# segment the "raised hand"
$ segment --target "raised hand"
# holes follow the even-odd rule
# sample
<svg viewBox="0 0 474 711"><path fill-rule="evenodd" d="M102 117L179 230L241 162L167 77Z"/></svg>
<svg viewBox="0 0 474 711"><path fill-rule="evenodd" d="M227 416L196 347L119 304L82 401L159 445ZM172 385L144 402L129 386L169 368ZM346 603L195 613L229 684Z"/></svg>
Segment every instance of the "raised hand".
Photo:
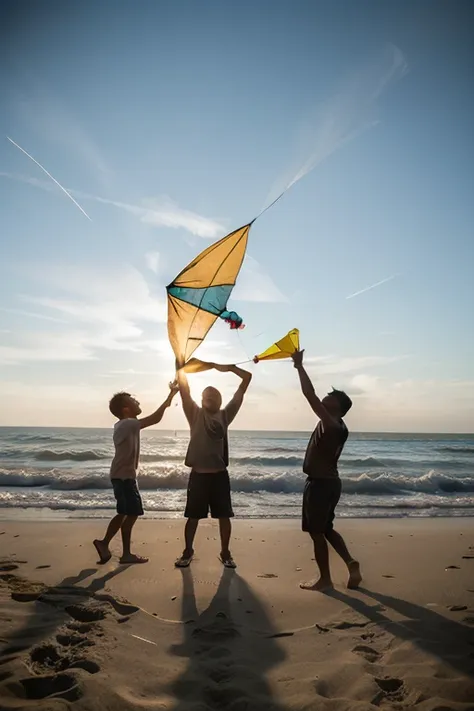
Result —
<svg viewBox="0 0 474 711"><path fill-rule="evenodd" d="M295 352L291 355L294 365L294 367L297 368L302 367L303 363L303 359L304 349Z"/></svg>
<svg viewBox="0 0 474 711"><path fill-rule="evenodd" d="M170 396L170 397L174 397L179 391L179 385L177 380L176 380L169 382Z"/></svg>

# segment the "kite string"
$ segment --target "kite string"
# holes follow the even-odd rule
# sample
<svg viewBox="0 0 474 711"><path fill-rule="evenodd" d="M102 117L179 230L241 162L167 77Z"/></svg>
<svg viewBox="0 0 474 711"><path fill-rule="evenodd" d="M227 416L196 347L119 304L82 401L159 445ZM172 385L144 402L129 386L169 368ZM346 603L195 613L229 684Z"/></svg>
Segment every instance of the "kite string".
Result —
<svg viewBox="0 0 474 711"><path fill-rule="evenodd" d="M268 205L262 209L258 215L254 218L250 224L252 224L267 211L277 203L283 196L287 191L291 185L290 185L285 188L281 194Z"/></svg>
<svg viewBox="0 0 474 711"><path fill-rule="evenodd" d="M247 363L252 361L251 357L250 359L249 357L245 347L242 340L242 339L238 329L236 332L242 350L246 356L248 360L243 362Z"/></svg>

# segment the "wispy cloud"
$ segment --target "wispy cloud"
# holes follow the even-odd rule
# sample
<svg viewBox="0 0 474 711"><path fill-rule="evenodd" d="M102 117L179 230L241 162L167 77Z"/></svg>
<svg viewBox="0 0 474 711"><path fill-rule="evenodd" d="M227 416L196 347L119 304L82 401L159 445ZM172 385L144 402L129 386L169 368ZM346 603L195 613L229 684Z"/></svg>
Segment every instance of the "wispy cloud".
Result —
<svg viewBox="0 0 474 711"><path fill-rule="evenodd" d="M128 334L135 335L136 331L134 325L137 320L159 323L166 322L166 304L164 296L160 297L154 296L144 276L135 267L118 265L106 268L99 265L94 267L57 263L59 264L42 264L39 269L37 264L29 268L24 266L22 271L46 286L49 291L54 291L54 296L43 296L23 295L24 300L61 312L84 322L114 326L118 332L123 331L125 338ZM68 296L56 296L59 291Z"/></svg>
<svg viewBox="0 0 474 711"><path fill-rule="evenodd" d="M67 335L49 332L42 332L24 333L16 337L16 342L12 345L0 345L0 364L5 365L14 365L31 362L77 362L91 360L95 358L92 346L85 332L71 331Z"/></svg>
<svg viewBox="0 0 474 711"><path fill-rule="evenodd" d="M59 323L66 323L65 319L62 319L45 314L36 312L33 312L21 309L15 308L0 307L0 311L20 316Z"/></svg>
<svg viewBox="0 0 474 711"><path fill-rule="evenodd" d="M393 280L400 275L394 274L390 276L373 284L362 289L347 296L346 295L346 300L352 299L367 292Z"/></svg>
<svg viewBox="0 0 474 711"><path fill-rule="evenodd" d="M214 219L203 216L181 207L169 197L144 199L142 205L136 205L121 201L114 200L68 188L67 193L83 200L88 200L117 208L135 216L143 223L157 227L168 227L174 229L183 229L194 235L204 238L210 239L225 235L226 229L221 223ZM54 190L50 184L36 178L8 172L1 171L0 176L36 187L50 192Z"/></svg>
<svg viewBox="0 0 474 711"><path fill-rule="evenodd" d="M20 266L21 279L28 278L37 286L28 294L16 295L21 302L34 305L38 311L27 311L20 308L11 309L13 313L29 315L39 319L61 323L67 322L68 326L60 328L53 335L39 331L17 331L10 336L0 352L0 361L9 364L30 361L90 360L98 357L99 352L105 350L137 352L150 349L147 344L150 334L143 331L150 324L160 325L166 321L166 304L164 296L155 296L142 274L132 267L117 266L104 268L66 264L36 264Z"/></svg>
<svg viewBox="0 0 474 711"><path fill-rule="evenodd" d="M148 252L145 256L147 266L150 270L156 274L158 273L159 263L159 258L160 256L158 252Z"/></svg>
<svg viewBox="0 0 474 711"><path fill-rule="evenodd" d="M76 200L74 199L69 191L61 185L58 180L51 175L42 164L38 161L29 153L11 138L7 136L7 139L25 155L35 163L67 196L85 216L87 219L91 220L90 216L86 212Z"/></svg>
<svg viewBox="0 0 474 711"><path fill-rule="evenodd" d="M395 45L388 45L378 57L353 71L342 87L323 104L316 107L300 127L294 152L295 158L294 163L275 184L268 196L265 204L269 205L278 195L288 189L345 144L378 122L377 112L379 99L386 88L399 78L403 77L407 70L407 63L401 51Z"/></svg>
<svg viewBox="0 0 474 711"><path fill-rule="evenodd" d="M220 235L224 236L225 229L219 222L182 208L170 198L163 198L161 199L149 199L144 201L143 212L141 218L142 222L156 226L165 226L175 229L182 228L195 235L205 238L214 238Z"/></svg>
<svg viewBox="0 0 474 711"><path fill-rule="evenodd" d="M23 90L13 101L13 107L17 110L18 123L25 126L29 134L34 133L40 137L42 142L47 141L54 145L59 146L63 155L66 151L72 158L75 164L80 164L89 170L91 181L94 185L98 183L109 193L112 186L114 175L107 163L101 150L94 140L89 131L85 129L74 113L70 111L64 101L51 93L38 76L34 77L32 84L28 82L28 95L24 93L25 85L21 85Z"/></svg>
<svg viewBox="0 0 474 711"><path fill-rule="evenodd" d="M317 376L333 375L348 373L391 364L407 358L407 355L384 356L377 356L371 355L367 356L345 357L326 355L322 356L309 357L305 359L312 371Z"/></svg>
<svg viewBox="0 0 474 711"><path fill-rule="evenodd" d="M286 302L288 299L261 266L259 262L249 255L247 255L238 278L237 283L232 293L232 300L237 301L250 301L255 302L278 303Z"/></svg>
<svg viewBox="0 0 474 711"><path fill-rule="evenodd" d="M141 370L137 370L132 368L122 369L108 371L107 373L101 373L99 377L106 378L114 378L118 375L131 376L156 377L162 375L162 371Z"/></svg>

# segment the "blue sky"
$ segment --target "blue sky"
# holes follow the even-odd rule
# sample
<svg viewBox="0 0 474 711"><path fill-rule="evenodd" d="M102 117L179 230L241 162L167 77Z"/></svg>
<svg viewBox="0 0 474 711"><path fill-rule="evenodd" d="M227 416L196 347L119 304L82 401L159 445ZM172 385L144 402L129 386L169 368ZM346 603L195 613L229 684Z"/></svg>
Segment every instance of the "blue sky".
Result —
<svg viewBox="0 0 474 711"><path fill-rule="evenodd" d="M310 372L322 394L332 385L346 388L356 403L347 422L355 430L466 431L474 430L473 239L474 118L472 6L469 2L244 1L237 3L208 0L64 3L2 2L1 13L0 213L2 254L0 288L0 378L4 401L0 425L111 425L106 400L116 389L132 389L148 411L162 400L173 371L173 356L167 341L165 286L206 245L253 218L306 161L315 166L251 229L248 255L231 303L248 325L239 336L217 323L200 355L227 362L254 356L291 328L299 326ZM256 365L252 389L236 426L243 429L306 429L314 425L289 362ZM192 379L194 394L210 381L230 395L234 383L231 376L202 374ZM24 148L62 184L90 216L89 221L73 203L7 136ZM162 427L184 427L180 408L171 409ZM386 283L348 299L353 294L390 277Z"/></svg>

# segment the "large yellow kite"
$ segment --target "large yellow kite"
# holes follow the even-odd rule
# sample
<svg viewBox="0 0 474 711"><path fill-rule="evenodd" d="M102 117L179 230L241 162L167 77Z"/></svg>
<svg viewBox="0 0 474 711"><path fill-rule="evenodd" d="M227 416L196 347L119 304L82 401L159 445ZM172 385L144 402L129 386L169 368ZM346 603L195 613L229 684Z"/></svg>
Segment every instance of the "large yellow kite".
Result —
<svg viewBox="0 0 474 711"><path fill-rule="evenodd" d="M167 288L168 300L168 333L170 342L176 357L176 369L182 368L202 342L218 317L224 319L232 329L243 328L243 323L239 315L232 311L227 311L227 302L234 286L244 258L251 222L228 235L203 251L189 264L181 272ZM198 370L199 366L194 365L194 373Z"/></svg>

